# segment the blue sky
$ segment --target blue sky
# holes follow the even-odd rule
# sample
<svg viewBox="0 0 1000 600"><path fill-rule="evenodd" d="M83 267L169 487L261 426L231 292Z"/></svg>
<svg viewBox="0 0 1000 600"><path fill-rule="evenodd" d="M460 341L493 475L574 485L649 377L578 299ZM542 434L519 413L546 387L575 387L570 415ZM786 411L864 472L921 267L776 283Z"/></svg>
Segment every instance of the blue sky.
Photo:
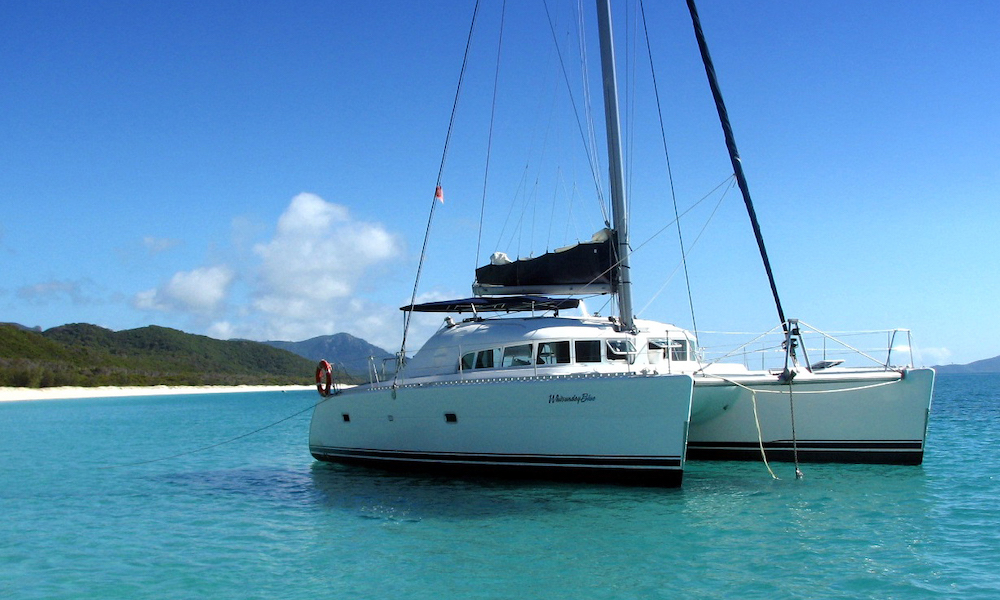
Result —
<svg viewBox="0 0 1000 600"><path fill-rule="evenodd" d="M118 330L156 324L219 337L298 340L344 330L390 349L398 348L402 319L397 307L409 300L472 12L473 2L42 2L0 2L0 261L0 320L44 327L84 321ZM787 314L827 331L911 328L921 363L967 362L1000 354L999 278L995 264L1000 226L999 4L992 2L702 2L699 6ZM468 296L473 267L497 249L521 256L585 239L602 226L597 195L543 8L536 2L510 2L507 8L482 243L478 236L501 4L483 3L443 178L445 202L437 207L420 294L422 299ZM680 1L646 6L677 197L687 244L698 327L718 331L764 331L776 324L774 309L739 194L710 194L731 170L685 9ZM627 124L634 247L670 223L673 211L643 45L636 43L634 5L616 7L617 41ZM675 231L668 228L633 255L637 307L647 317L691 326ZM577 106L583 114L582 72L589 72L594 111L600 110L592 5L585 0L587 67L579 59L575 3L551 0L550 10ZM415 338L425 338L439 320L418 321Z"/></svg>

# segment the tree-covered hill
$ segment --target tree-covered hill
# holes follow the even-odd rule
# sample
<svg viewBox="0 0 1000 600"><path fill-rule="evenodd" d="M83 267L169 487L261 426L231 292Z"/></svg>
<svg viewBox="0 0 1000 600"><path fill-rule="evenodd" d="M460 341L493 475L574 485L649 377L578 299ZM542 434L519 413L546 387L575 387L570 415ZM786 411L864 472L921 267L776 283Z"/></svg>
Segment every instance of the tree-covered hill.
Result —
<svg viewBox="0 0 1000 600"><path fill-rule="evenodd" d="M26 387L124 385L260 385L307 384L313 381L315 363L290 352L252 341L224 341L167 328L155 326L117 332L89 324L70 324L39 332L11 325L0 325L0 386Z"/></svg>

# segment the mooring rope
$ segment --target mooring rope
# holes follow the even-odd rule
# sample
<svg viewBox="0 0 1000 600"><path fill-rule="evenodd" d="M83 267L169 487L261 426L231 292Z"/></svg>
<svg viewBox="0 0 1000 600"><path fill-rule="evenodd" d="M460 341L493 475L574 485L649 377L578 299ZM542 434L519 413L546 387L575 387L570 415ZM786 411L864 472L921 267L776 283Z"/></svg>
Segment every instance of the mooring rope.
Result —
<svg viewBox="0 0 1000 600"><path fill-rule="evenodd" d="M758 414L756 398L756 391L751 389L751 395L753 411L758 438L759 446L763 462L763 463L774 480L780 479L771 468L767 459L762 437L762 433Z"/></svg>
<svg viewBox="0 0 1000 600"><path fill-rule="evenodd" d="M167 456L142 461L101 466L97 469L108 469L137 466L169 460L201 452L218 447L249 437L296 417L308 411L325 402L335 396L331 395L326 397L306 408L279 420L251 431L220 442Z"/></svg>
<svg viewBox="0 0 1000 600"><path fill-rule="evenodd" d="M755 389L734 380L715 374L701 373L706 377L713 377L750 392L755 423L762 460L772 478L779 479L770 466L767 458L763 440L757 405L757 393L769 393L784 394L784 390ZM791 384L790 382L788 391L790 405L794 461L796 478L801 480L804 476L799 466L797 439L795 424ZM850 392L859 391L899 383L902 379L844 389L806 391L800 390L799 394L816 394Z"/></svg>

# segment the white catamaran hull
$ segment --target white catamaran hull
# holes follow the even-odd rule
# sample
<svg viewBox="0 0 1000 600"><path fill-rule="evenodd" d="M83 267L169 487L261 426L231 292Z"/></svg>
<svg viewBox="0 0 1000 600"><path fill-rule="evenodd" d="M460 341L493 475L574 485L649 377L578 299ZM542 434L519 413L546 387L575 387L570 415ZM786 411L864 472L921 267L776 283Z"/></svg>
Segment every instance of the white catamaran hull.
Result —
<svg viewBox="0 0 1000 600"><path fill-rule="evenodd" d="M688 375L613 375L609 376L518 378L402 385L394 391L389 387L361 387L333 396L316 407L310 427L310 452L321 460L418 471L433 470L474 474L502 474L517 477L537 477L619 481L673 487L681 482L686 449L693 380Z"/></svg>
<svg viewBox="0 0 1000 600"><path fill-rule="evenodd" d="M768 460L794 460L796 449L799 461L904 464L916 465L922 462L934 377L933 369L909 369L900 373L892 371L853 373L801 374L793 379L791 387L774 376L746 374L722 378L710 375L696 377L688 449L690 458L729 459L761 459L761 441ZM791 424L794 413L794 436Z"/></svg>

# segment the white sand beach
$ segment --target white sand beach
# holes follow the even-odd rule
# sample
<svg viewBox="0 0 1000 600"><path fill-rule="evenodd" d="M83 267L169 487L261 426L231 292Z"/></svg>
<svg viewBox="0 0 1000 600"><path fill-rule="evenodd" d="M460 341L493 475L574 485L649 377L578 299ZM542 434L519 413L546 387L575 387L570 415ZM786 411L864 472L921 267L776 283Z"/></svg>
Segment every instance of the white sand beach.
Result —
<svg viewBox="0 0 1000 600"><path fill-rule="evenodd" d="M158 386L133 386L119 387L115 386L87 387L18 388L14 387L0 387L0 402L11 401L121 397L166 395L261 392L315 390L314 386L308 385L278 386L171 386L162 385Z"/></svg>

